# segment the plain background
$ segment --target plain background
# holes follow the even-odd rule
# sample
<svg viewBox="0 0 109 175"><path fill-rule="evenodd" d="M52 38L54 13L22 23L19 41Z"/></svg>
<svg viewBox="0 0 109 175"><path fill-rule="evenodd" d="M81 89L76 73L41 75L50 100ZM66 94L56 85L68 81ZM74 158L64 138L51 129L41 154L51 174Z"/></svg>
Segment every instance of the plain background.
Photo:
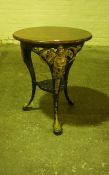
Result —
<svg viewBox="0 0 109 175"><path fill-rule="evenodd" d="M26 27L39 26L67 26L72 27L81 28L85 29L89 31L93 34L93 40L92 40L86 44L95 45L99 45L108 46L109 44L109 0L102 0L104 1L98 0L52 0L21 0L15 1L17 0L0 0L0 43L12 43L17 41L14 41L12 35L15 31Z"/></svg>

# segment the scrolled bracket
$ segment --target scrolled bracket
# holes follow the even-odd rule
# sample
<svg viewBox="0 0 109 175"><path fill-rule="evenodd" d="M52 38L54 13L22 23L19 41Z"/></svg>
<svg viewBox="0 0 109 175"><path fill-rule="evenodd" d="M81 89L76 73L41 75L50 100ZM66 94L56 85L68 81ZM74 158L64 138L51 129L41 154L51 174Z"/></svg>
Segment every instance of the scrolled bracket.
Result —
<svg viewBox="0 0 109 175"><path fill-rule="evenodd" d="M75 46L67 48L66 51L67 62L69 63L75 60L75 58L77 54L82 48L84 43L76 46Z"/></svg>

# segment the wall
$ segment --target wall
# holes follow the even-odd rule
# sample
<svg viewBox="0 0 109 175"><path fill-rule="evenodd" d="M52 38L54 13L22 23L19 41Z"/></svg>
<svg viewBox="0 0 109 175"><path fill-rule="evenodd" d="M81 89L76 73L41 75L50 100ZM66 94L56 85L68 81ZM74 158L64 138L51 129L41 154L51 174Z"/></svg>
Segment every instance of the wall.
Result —
<svg viewBox="0 0 109 175"><path fill-rule="evenodd" d="M87 42L88 44L97 45L109 45L109 0L102 0L104 1L98 0L51 0L0 0L0 42L2 43L9 42L13 42L12 33L17 30L27 27L36 26L44 26L42 25L51 26L66 26L82 28L90 31L93 35L93 39L89 42Z"/></svg>

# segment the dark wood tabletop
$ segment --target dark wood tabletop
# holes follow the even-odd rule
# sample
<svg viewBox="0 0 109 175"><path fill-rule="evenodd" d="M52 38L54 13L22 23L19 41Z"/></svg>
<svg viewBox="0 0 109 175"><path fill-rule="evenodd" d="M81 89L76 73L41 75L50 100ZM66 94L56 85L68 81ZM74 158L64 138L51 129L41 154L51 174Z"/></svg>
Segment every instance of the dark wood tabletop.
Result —
<svg viewBox="0 0 109 175"><path fill-rule="evenodd" d="M79 43L84 42L92 38L92 34L89 32L85 30L81 29L74 28L68 27L59 27L49 26L45 26L43 27L37 27L27 28L20 30L16 31L13 35L14 38L22 42L25 42L37 44L49 44L70 43Z"/></svg>

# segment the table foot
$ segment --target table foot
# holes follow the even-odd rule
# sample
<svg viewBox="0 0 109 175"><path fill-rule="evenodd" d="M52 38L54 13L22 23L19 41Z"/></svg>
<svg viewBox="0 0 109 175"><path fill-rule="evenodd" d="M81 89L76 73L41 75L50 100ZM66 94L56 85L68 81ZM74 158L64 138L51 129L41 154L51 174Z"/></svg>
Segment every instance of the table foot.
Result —
<svg viewBox="0 0 109 175"><path fill-rule="evenodd" d="M21 108L25 111L28 111L35 110L39 109L39 107L35 107L32 102L29 106L26 102L25 105Z"/></svg>
<svg viewBox="0 0 109 175"><path fill-rule="evenodd" d="M61 135L63 131L61 124L59 123L58 116L55 116L56 119L55 120L53 126L53 133L56 135Z"/></svg>
<svg viewBox="0 0 109 175"><path fill-rule="evenodd" d="M33 106L29 105L26 103L25 104L22 109L25 111L29 111L33 109Z"/></svg>

